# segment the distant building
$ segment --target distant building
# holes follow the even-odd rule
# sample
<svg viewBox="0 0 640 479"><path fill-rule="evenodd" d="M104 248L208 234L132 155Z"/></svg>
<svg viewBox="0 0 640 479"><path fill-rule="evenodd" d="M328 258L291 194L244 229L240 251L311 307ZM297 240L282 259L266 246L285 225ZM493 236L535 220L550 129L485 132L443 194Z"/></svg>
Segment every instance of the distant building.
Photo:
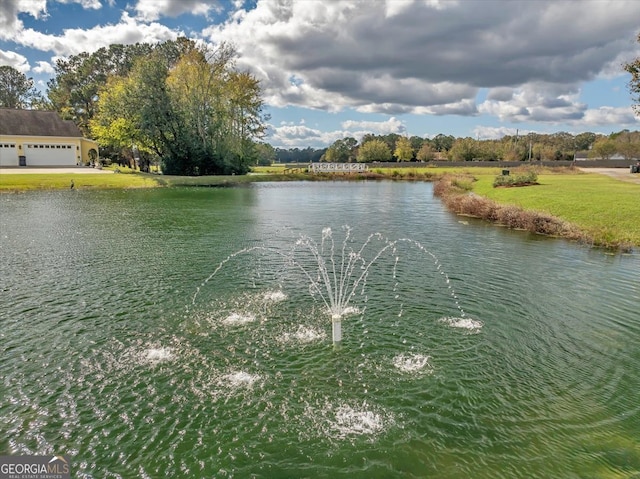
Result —
<svg viewBox="0 0 640 479"><path fill-rule="evenodd" d="M0 167L36 166L43 167L73 166L90 163L98 158L98 145L95 141L84 138L77 126L71 120L62 120L57 112L47 111L0 108Z"/></svg>

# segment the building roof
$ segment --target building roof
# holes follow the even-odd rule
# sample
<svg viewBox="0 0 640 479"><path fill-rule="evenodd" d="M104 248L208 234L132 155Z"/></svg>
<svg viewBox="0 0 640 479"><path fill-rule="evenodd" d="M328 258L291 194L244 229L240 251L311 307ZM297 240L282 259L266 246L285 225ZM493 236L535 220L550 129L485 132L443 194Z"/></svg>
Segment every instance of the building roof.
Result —
<svg viewBox="0 0 640 479"><path fill-rule="evenodd" d="M4 108L0 108L0 135L37 136L45 136L68 137L82 138L84 136L72 120L62 120L58 113L54 111L28 110Z"/></svg>

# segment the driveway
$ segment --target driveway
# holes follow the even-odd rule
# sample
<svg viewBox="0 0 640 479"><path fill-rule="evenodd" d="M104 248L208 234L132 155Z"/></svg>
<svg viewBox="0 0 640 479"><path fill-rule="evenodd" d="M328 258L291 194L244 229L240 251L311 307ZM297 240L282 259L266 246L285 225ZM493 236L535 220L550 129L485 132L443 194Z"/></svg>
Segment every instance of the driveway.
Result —
<svg viewBox="0 0 640 479"><path fill-rule="evenodd" d="M640 174L631 174L629 168L578 168L582 171L588 173L594 173L603 174L614 178L619 180L633 183L640 184Z"/></svg>
<svg viewBox="0 0 640 479"><path fill-rule="evenodd" d="M86 174L112 174L113 170L103 170L90 167L62 167L50 168L28 167L2 167L0 170L0 175L9 174L54 174L63 173Z"/></svg>

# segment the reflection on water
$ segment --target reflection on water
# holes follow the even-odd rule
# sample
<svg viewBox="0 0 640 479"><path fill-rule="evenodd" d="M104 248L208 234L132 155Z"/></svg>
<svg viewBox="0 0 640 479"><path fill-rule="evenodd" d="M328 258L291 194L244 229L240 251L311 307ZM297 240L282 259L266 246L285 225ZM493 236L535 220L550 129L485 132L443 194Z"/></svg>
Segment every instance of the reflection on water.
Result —
<svg viewBox="0 0 640 479"><path fill-rule="evenodd" d="M471 221L462 224L431 197L431 184L375 183L271 184L239 189L32 193L0 196L0 454L69 454L78 477L368 477L633 477L640 474L640 379L635 371L640 360L640 258L636 255L610 256L558 240L544 239ZM192 300L194 292L222 260L240 249L264 246L286 252L300 235L314 236L350 223L357 245L375 232L390 238L411 238L435 254L449 281L444 283L435 262L413 247L376 264L342 324L345 337L339 349L331 346L331 325L321 302L309 295L308 284L269 255L250 255L226 265ZM452 300L450 285L465 316Z"/></svg>

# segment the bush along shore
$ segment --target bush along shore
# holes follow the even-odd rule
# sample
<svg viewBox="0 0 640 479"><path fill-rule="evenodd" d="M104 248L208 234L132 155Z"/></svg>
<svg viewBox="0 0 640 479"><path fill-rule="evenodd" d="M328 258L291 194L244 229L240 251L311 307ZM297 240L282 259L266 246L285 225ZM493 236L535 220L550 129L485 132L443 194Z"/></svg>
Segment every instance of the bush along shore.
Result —
<svg viewBox="0 0 640 479"><path fill-rule="evenodd" d="M434 195L440 198L449 210L459 215L477 218L513 229L528 231L532 233L563 238L583 244L629 253L632 249L632 245L623 242L597 238L588 234L575 225L551 215L534 211L525 210L517 206L500 204L472 192L473 176L445 175L434 182Z"/></svg>

